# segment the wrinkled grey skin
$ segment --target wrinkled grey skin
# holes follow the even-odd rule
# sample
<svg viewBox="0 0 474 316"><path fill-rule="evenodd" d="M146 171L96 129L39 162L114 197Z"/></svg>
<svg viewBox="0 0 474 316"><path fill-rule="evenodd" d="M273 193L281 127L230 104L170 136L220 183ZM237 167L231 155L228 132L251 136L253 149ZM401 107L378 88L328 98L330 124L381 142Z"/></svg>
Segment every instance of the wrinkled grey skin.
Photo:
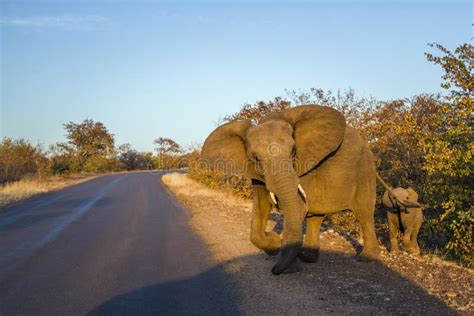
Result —
<svg viewBox="0 0 474 316"><path fill-rule="evenodd" d="M366 141L361 138L355 129L346 125L343 115L332 108L313 105L308 105L294 108L270 115L261 120L257 126L248 121L235 121L220 126L209 135L203 146L201 158L208 166L225 170L229 174L240 174L252 179L253 193L253 211L250 234L250 240L254 245L270 254L280 253L272 270L274 274L292 272L297 255L305 261L314 262L318 259L320 245L319 240L320 227L325 215L348 209L353 211L361 224L364 241L364 248L358 259L365 261L379 260L379 245L375 235L374 222L375 194L375 168L374 159ZM274 232L267 232L266 228L269 215L274 204L270 196L270 192L274 193L284 217L283 238ZM302 223L306 220L307 228L303 244ZM305 194L298 189L299 184L304 190Z"/></svg>
<svg viewBox="0 0 474 316"><path fill-rule="evenodd" d="M400 231L402 238L402 249L407 252L418 255L420 254L420 249L417 240L417 236L423 221L422 206L418 201L418 194L411 188L404 189L399 187L392 190L391 192L396 198L390 197L388 191L385 191L382 201L385 206L389 208L388 215L389 230L391 247L392 252L399 252L399 245L398 234Z"/></svg>

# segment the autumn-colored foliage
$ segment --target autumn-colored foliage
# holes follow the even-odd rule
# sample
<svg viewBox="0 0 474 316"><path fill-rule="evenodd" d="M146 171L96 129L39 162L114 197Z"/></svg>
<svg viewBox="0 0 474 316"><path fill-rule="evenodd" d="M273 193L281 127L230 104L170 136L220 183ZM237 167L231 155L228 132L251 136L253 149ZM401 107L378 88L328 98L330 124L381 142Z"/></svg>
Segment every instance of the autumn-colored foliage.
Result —
<svg viewBox="0 0 474 316"><path fill-rule="evenodd" d="M473 74L474 60L474 50L472 45L468 44L460 45L453 53L439 44L430 44L441 52L443 56L436 56L430 53L426 54L428 60L442 67L444 71L442 87L448 91L434 120L433 125L435 132L424 144L426 152L423 170L428 174L430 181L427 192L432 200L433 208L441 212L441 216L434 221L435 232L446 237L442 251L453 258L458 258L470 265L474 264L473 254L474 250L473 235L474 213L474 177L473 173L474 165L474 139L473 130L474 108L474 78Z"/></svg>
<svg viewBox="0 0 474 316"><path fill-rule="evenodd" d="M48 160L45 156L44 152L39 148L33 146L28 142L22 139L17 140L13 140L10 138L4 138L0 144L0 184L11 181L19 180L26 175L36 174L43 175L43 174L47 168Z"/></svg>
<svg viewBox="0 0 474 316"><path fill-rule="evenodd" d="M267 102L263 101L259 101L254 104L245 103L242 107L240 111L234 114L224 117L223 121L228 122L236 120L249 120L256 124L260 119L273 112L278 112L290 107L292 106L291 101L280 97L275 97L274 99Z"/></svg>

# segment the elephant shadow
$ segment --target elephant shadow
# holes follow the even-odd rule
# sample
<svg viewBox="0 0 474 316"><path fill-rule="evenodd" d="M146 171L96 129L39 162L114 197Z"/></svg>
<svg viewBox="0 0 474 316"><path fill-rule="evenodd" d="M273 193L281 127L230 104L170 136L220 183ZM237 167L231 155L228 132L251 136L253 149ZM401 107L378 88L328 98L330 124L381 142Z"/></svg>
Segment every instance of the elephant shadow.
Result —
<svg viewBox="0 0 474 316"><path fill-rule="evenodd" d="M231 315L242 314L237 298L238 296L235 289L235 284L229 280L222 266L216 266L191 277L179 279L142 287L111 298L90 311L87 315L181 315Z"/></svg>
<svg viewBox="0 0 474 316"><path fill-rule="evenodd" d="M390 242L388 229L387 225L386 212L384 211L378 211L375 217L376 232L377 238L382 246L386 249L390 251ZM336 225L332 223L328 217L326 217L321 226L320 232L326 232L331 229L335 230L335 232L341 236L347 241L349 242L357 254L358 254L362 251L363 247L358 238L351 234L352 233L338 231ZM283 216L277 209L273 209L269 217L269 221L275 223L271 230L280 235L283 231ZM306 221L304 221L303 226L303 235L306 231Z"/></svg>
<svg viewBox="0 0 474 316"><path fill-rule="evenodd" d="M421 287L385 266L377 263L361 263L338 252L323 251L318 263L302 264L303 270L297 273L274 276L269 272L274 261L263 254L244 256L221 263L190 277L161 282L132 289L111 297L91 310L87 315L210 315L271 314L319 313L352 314L398 314L457 315L455 311Z"/></svg>
<svg viewBox="0 0 474 316"><path fill-rule="evenodd" d="M281 234L283 231L283 215L276 210L273 210L269 217L269 221L274 222L274 227L273 225L272 231L276 232L277 234ZM349 234L345 234L339 233L341 236L349 242L358 255L362 251L363 247L361 243L355 238ZM325 232L333 228L333 225L329 224L327 218L322 224L320 232ZM306 221L304 221L302 229L304 235L306 231Z"/></svg>

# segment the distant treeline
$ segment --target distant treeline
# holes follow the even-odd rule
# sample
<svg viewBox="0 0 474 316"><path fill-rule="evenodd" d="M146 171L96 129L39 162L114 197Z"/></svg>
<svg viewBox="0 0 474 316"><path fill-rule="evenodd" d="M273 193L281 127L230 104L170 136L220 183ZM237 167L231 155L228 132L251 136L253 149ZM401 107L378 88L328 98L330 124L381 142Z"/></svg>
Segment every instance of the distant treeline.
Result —
<svg viewBox="0 0 474 316"><path fill-rule="evenodd" d="M251 120L256 123L267 114L302 104L313 104L324 105L336 108L345 115L347 123L359 129L363 137L367 139L375 156L379 174L393 186L411 187L420 193L421 199L427 206L424 212L425 221L419 236L425 251L438 253L469 266L474 266L473 250L474 198L473 156L474 148L473 136L474 82L473 76L474 56L473 46L465 43L452 52L438 44L429 45L441 51L441 57L426 53L427 60L442 67L444 71L442 86L447 93L438 95L422 94L413 97L386 101L357 97L354 90L331 92L316 88L306 91L286 91L287 98L277 97L268 102L260 101L254 104L245 104L239 112L224 118L223 122L235 120ZM249 197L251 193L250 185L247 179L199 168L199 164L191 163L190 173L193 178L213 188L228 188L241 197ZM355 234L357 230L353 225L353 214L348 214L330 216L328 220ZM379 207L376 216L379 235L387 235L386 212ZM378 188L378 198L383 194L382 189Z"/></svg>
<svg viewBox="0 0 474 316"><path fill-rule="evenodd" d="M64 124L67 138L67 142L50 145L47 151L39 146L34 146L27 141L22 139L14 140L10 138L4 138L0 144L0 184L15 181L25 177L32 176L41 178L53 175L68 175L78 173L101 173L113 171L132 170L171 169L182 167L182 158L186 156L180 146L173 139L160 137L153 142L156 146L156 154L149 152L138 152L129 144L124 144L116 147L114 136L101 122L96 122L91 119L86 119L80 123L71 122Z"/></svg>

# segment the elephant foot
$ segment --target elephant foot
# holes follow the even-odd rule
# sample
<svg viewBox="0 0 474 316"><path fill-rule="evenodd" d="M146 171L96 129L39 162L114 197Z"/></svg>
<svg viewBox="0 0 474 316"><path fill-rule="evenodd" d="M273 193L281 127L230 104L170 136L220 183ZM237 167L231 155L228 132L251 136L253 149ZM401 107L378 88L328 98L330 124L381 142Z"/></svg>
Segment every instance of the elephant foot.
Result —
<svg viewBox="0 0 474 316"><path fill-rule="evenodd" d="M365 249L357 256L357 260L361 262L378 262L381 260L379 255L379 251L370 250L372 251L366 250Z"/></svg>
<svg viewBox="0 0 474 316"><path fill-rule="evenodd" d="M283 274L288 274L300 272L302 271L302 266L299 260L297 259L295 259L291 265L285 270L284 269Z"/></svg>
<svg viewBox="0 0 474 316"><path fill-rule="evenodd" d="M303 248L299 250L298 254L298 258L305 262L310 263L314 263L318 261L319 257L319 248Z"/></svg>
<svg viewBox="0 0 474 316"><path fill-rule="evenodd" d="M274 232L266 232L263 236L256 234L251 235L250 241L258 248L264 251L270 256L275 256L278 254L280 247L281 243L281 239L279 235Z"/></svg>
<svg viewBox="0 0 474 316"><path fill-rule="evenodd" d="M412 248L404 248L404 251L408 253L409 254L415 255L418 256L420 255L420 249Z"/></svg>
<svg viewBox="0 0 474 316"><path fill-rule="evenodd" d="M413 254L417 256L420 256L421 252L419 247L414 247L413 250Z"/></svg>
<svg viewBox="0 0 474 316"><path fill-rule="evenodd" d="M264 249L264 251L267 255L271 256L275 256L278 255L279 251L279 249Z"/></svg>
<svg viewBox="0 0 474 316"><path fill-rule="evenodd" d="M299 248L300 248L301 244L295 244L281 249L278 255L277 261L275 265L273 266L272 271L273 275L278 275L284 273L292 273L300 271L302 269L298 265L298 263L295 263Z"/></svg>
<svg viewBox="0 0 474 316"><path fill-rule="evenodd" d="M302 267L301 262L297 259L295 259L284 271L278 274L274 273L274 268L272 269L272 273L276 275L283 274L290 274L300 272L303 270Z"/></svg>
<svg viewBox="0 0 474 316"><path fill-rule="evenodd" d="M263 249L266 253L266 254L270 256L274 256L278 255L280 248L281 244L281 240L280 236L276 233L272 231L273 232L269 232L265 233L266 239L268 243L264 249Z"/></svg>

